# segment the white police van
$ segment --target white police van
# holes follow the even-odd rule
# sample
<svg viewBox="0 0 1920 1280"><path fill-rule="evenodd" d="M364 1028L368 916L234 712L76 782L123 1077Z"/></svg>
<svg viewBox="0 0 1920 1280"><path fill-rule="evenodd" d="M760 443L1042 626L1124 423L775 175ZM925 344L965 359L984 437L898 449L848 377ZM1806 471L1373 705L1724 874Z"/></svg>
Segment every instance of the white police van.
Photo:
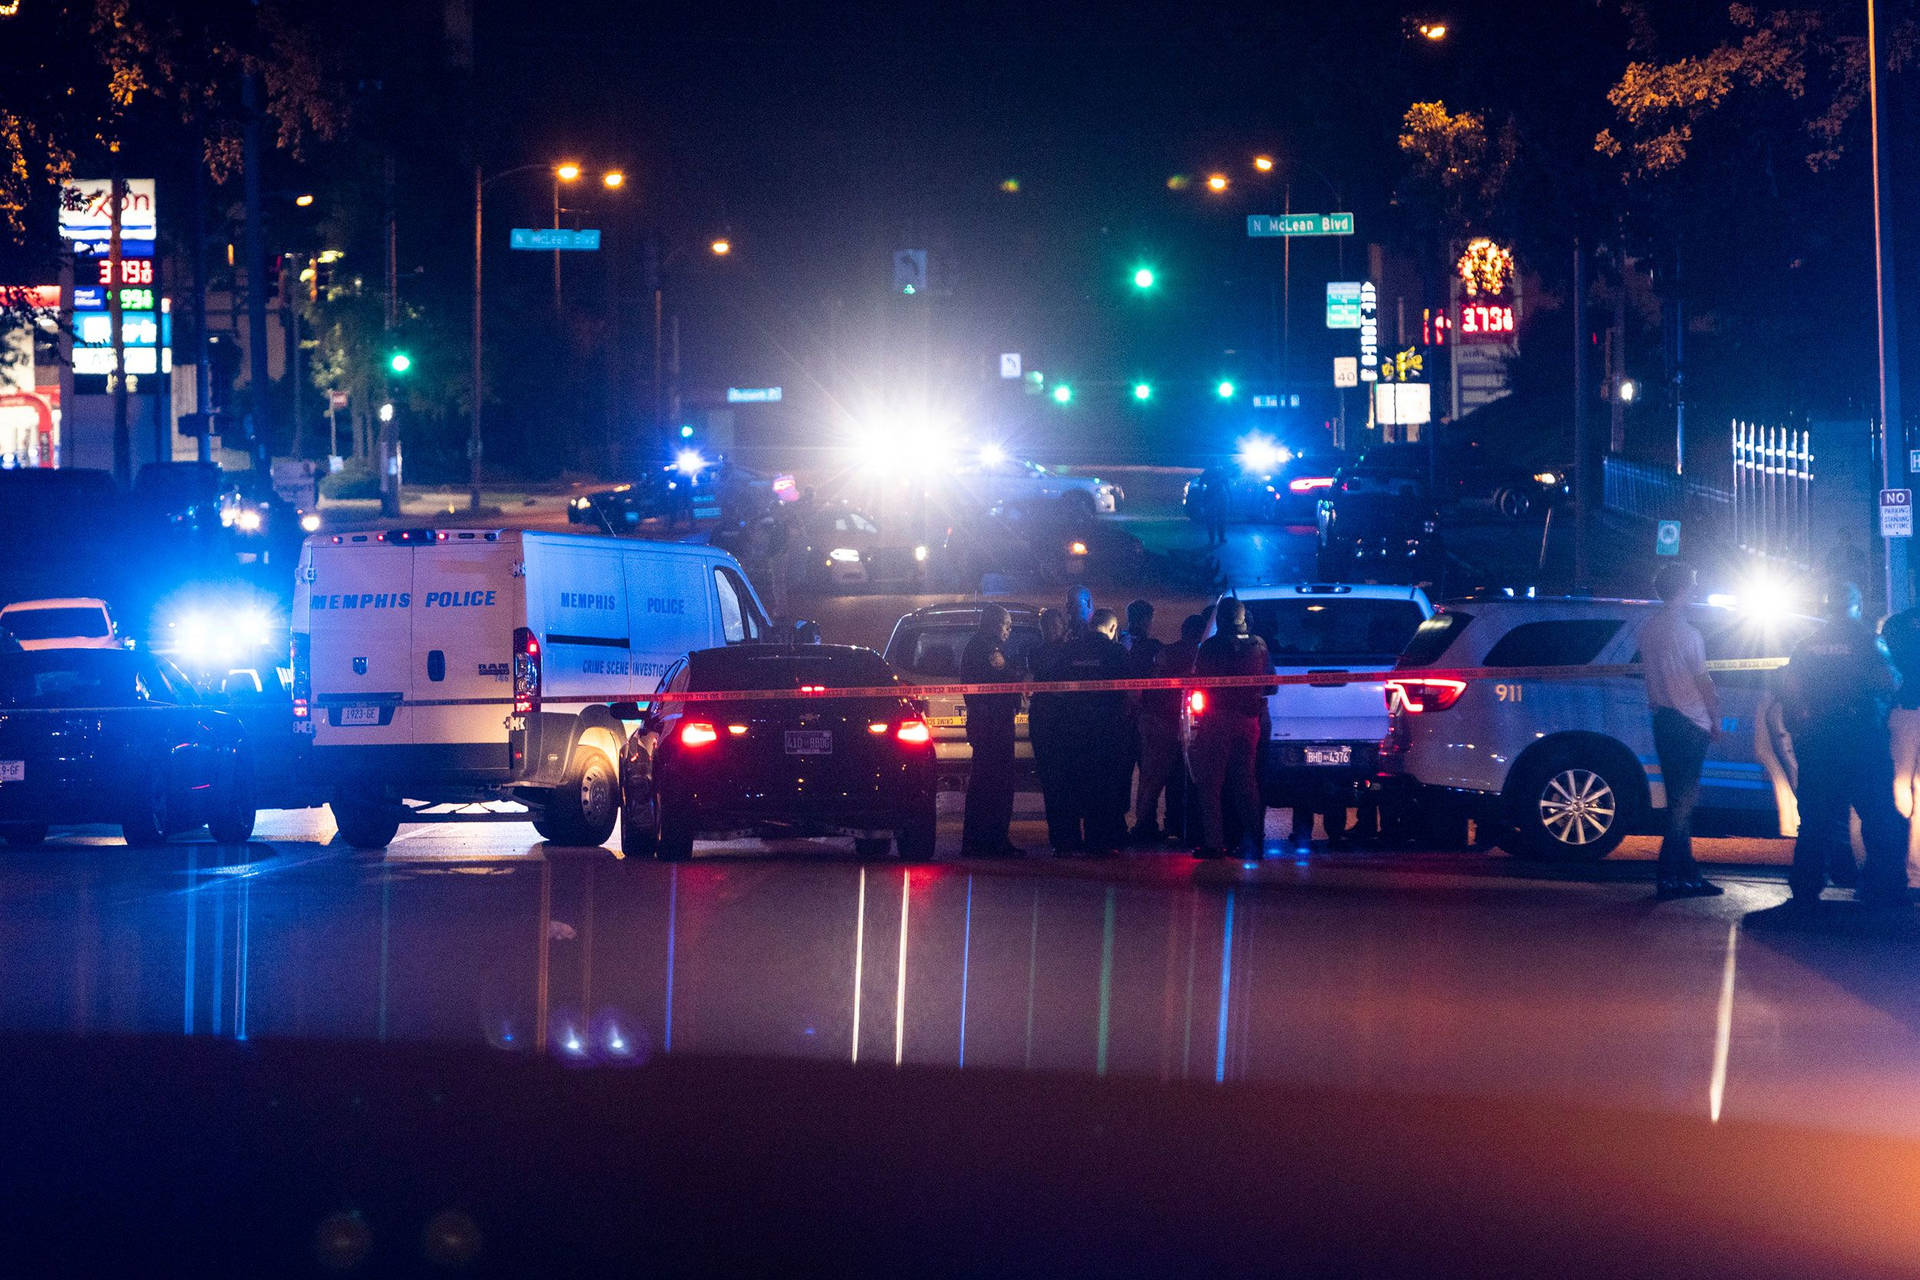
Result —
<svg viewBox="0 0 1920 1280"><path fill-rule="evenodd" d="M1638 667L1640 630L1661 606L1654 602L1571 598L1489 598L1449 601L1416 633L1387 681L1391 726L1382 746L1382 771L1424 810L1450 812L1495 826L1503 848L1522 855L1564 860L1603 859L1629 834L1660 830L1666 797L1653 742L1644 680L1640 674L1582 674L1583 668ZM1789 779L1767 727L1777 673L1757 669L1714 672L1721 703L1721 732L1709 748L1694 827L1696 834L1791 835L1799 824ZM1692 607L1688 618L1703 636L1708 661L1785 658L1819 621L1709 604ZM1450 671L1492 667L1494 674L1463 680Z"/></svg>
<svg viewBox="0 0 1920 1280"><path fill-rule="evenodd" d="M293 608L294 709L311 727L314 764L332 788L332 810L344 840L359 848L379 848L390 842L409 807L505 799L527 805L542 836L562 843L597 844L609 838L619 803L617 762L627 731L608 704L647 696L669 665L689 650L769 638L768 618L736 560L707 546L495 529L419 529L311 537L304 548Z"/></svg>

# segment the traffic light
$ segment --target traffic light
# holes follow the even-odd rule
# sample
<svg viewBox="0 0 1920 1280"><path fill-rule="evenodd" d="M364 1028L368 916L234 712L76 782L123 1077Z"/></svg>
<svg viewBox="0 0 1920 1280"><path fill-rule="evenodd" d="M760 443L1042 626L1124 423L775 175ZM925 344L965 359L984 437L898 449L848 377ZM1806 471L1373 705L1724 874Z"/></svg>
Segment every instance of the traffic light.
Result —
<svg viewBox="0 0 1920 1280"><path fill-rule="evenodd" d="M1064 405L1071 403L1073 393L1071 386L1065 383L1055 385L1051 392L1052 398L1057 404Z"/></svg>
<svg viewBox="0 0 1920 1280"><path fill-rule="evenodd" d="M1150 400L1152 393L1151 384L1144 382L1136 382L1132 388L1132 395L1138 401L1144 402Z"/></svg>
<svg viewBox="0 0 1920 1280"><path fill-rule="evenodd" d="M691 439L694 433L694 429L691 424L683 424L679 429L679 434L682 439Z"/></svg>
<svg viewBox="0 0 1920 1280"><path fill-rule="evenodd" d="M388 360L388 367L394 375L406 375L414 365L410 354L403 350L396 350L390 353Z"/></svg>
<svg viewBox="0 0 1920 1280"><path fill-rule="evenodd" d="M1150 289L1156 284L1156 277L1154 272L1150 267L1140 266L1134 273L1132 279L1134 286L1142 291Z"/></svg>
<svg viewBox="0 0 1920 1280"><path fill-rule="evenodd" d="M1223 400L1232 399L1236 393L1236 386L1229 380L1223 380L1218 383L1216 390L1217 395Z"/></svg>

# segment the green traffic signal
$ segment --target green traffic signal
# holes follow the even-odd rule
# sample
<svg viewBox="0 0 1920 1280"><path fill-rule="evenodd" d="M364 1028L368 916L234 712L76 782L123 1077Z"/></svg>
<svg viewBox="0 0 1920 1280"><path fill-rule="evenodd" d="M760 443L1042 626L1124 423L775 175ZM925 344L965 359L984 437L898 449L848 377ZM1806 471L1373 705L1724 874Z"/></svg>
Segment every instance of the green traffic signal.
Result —
<svg viewBox="0 0 1920 1280"><path fill-rule="evenodd" d="M689 424L683 424L680 428L679 433L682 439L690 439L694 433L693 427Z"/></svg>
<svg viewBox="0 0 1920 1280"><path fill-rule="evenodd" d="M1137 401L1146 401L1151 398L1152 390L1151 385L1142 381L1133 385L1132 394Z"/></svg>
<svg viewBox="0 0 1920 1280"><path fill-rule="evenodd" d="M1055 386L1051 392L1053 400L1060 405L1065 405L1071 402L1073 395L1071 385L1062 383Z"/></svg>
<svg viewBox="0 0 1920 1280"><path fill-rule="evenodd" d="M1152 288L1156 281L1155 273L1151 268L1143 266L1135 271L1132 278L1136 288L1143 290Z"/></svg>
<svg viewBox="0 0 1920 1280"><path fill-rule="evenodd" d="M1236 392L1235 384L1228 380L1223 380L1217 384L1216 393L1222 399L1232 399Z"/></svg>
<svg viewBox="0 0 1920 1280"><path fill-rule="evenodd" d="M413 363L409 354L403 351L396 351L390 354L388 363L391 371L397 375L406 374L411 368Z"/></svg>

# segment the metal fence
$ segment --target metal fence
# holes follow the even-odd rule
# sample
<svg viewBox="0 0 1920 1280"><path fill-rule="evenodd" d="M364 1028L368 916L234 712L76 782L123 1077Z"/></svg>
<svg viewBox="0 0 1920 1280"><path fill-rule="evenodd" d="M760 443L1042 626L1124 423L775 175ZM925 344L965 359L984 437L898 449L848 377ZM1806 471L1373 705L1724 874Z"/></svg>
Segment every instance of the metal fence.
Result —
<svg viewBox="0 0 1920 1280"><path fill-rule="evenodd" d="M1810 431L1734 421L1732 425L1733 505L1733 541L1742 551L1760 558L1809 567L1813 559L1813 451Z"/></svg>
<svg viewBox="0 0 1920 1280"><path fill-rule="evenodd" d="M1674 519L1719 527L1730 522L1735 497L1729 490L1674 474L1670 469L1610 456L1603 461L1603 501L1606 508L1625 515L1650 520Z"/></svg>

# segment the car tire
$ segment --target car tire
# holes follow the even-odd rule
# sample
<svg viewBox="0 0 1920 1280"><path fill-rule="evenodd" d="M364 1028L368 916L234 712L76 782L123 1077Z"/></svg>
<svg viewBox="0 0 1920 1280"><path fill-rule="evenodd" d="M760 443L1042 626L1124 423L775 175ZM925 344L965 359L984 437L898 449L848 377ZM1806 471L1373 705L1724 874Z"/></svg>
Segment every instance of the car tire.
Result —
<svg viewBox="0 0 1920 1280"><path fill-rule="evenodd" d="M927 862L934 860L937 834L937 819L933 805L929 804L926 811L906 826L896 831L894 840L900 861L912 863Z"/></svg>
<svg viewBox="0 0 1920 1280"><path fill-rule="evenodd" d="M1512 521L1524 520L1530 513L1533 505L1531 496L1523 491L1513 487L1504 487L1497 491L1494 498L1496 508L1503 517Z"/></svg>
<svg viewBox="0 0 1920 1280"><path fill-rule="evenodd" d="M630 858L651 858L656 854L658 834L657 826L651 803L641 806L632 799L630 787L623 799L620 827L620 846L623 856Z"/></svg>
<svg viewBox="0 0 1920 1280"><path fill-rule="evenodd" d="M121 824L124 842L130 846L152 846L165 843L168 832L168 800L164 767L150 769L137 783Z"/></svg>
<svg viewBox="0 0 1920 1280"><path fill-rule="evenodd" d="M1557 862L1596 862L1613 852L1633 827L1638 805L1636 783L1622 761L1610 758L1610 753L1578 748L1549 749L1523 762L1508 790L1508 819L1512 825L1510 851L1522 856Z"/></svg>
<svg viewBox="0 0 1920 1280"><path fill-rule="evenodd" d="M550 794L542 818L534 823L543 838L559 844L583 847L602 846L611 835L620 809L620 788L614 767L599 751L588 749L576 752L574 767L563 782Z"/></svg>
<svg viewBox="0 0 1920 1280"><path fill-rule="evenodd" d="M385 802L345 801L336 798L329 804L341 839L354 848L364 850L378 850L386 848L397 835L403 811L399 805Z"/></svg>
<svg viewBox="0 0 1920 1280"><path fill-rule="evenodd" d="M853 842L855 855L865 861L886 856L892 845L892 837L856 837Z"/></svg>
<svg viewBox="0 0 1920 1280"><path fill-rule="evenodd" d="M692 855L694 839L693 828L684 820L675 816L674 807L665 805L656 797L653 808L656 816L655 845L654 852L656 859L669 862L688 861Z"/></svg>
<svg viewBox="0 0 1920 1280"><path fill-rule="evenodd" d="M0 827L0 838L7 846L15 848L27 848L36 847L45 842L49 828L45 823L17 823Z"/></svg>
<svg viewBox="0 0 1920 1280"><path fill-rule="evenodd" d="M245 844L251 839L256 822L257 814L251 768L237 761L232 782L207 824L212 839L218 844Z"/></svg>

